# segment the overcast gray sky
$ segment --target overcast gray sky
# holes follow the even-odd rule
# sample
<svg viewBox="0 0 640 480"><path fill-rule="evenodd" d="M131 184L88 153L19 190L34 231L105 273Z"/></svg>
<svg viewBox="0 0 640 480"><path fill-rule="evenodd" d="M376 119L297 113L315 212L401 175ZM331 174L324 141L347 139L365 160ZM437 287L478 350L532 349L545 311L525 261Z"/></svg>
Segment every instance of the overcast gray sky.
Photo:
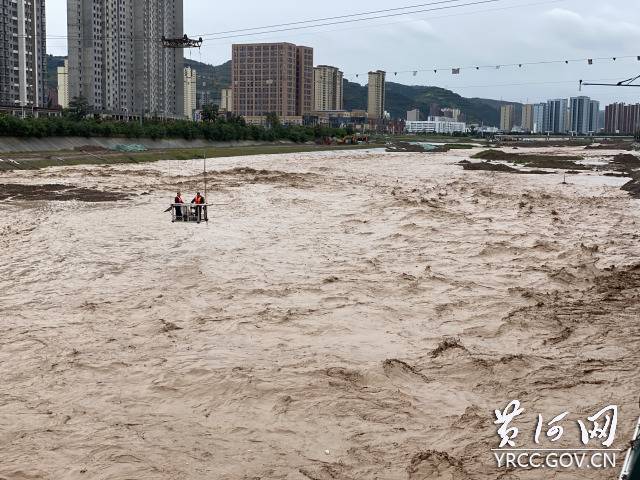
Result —
<svg viewBox="0 0 640 480"><path fill-rule="evenodd" d="M232 42L287 41L315 48L315 63L339 66L350 80L367 83L362 74L372 69L385 69L388 73L388 80L400 83L442 86L467 97L475 96L525 102L578 95L577 80L620 80L640 74L640 62L636 58L640 53L640 0L499 0L493 3L343 25L325 26L313 29L206 41L201 51L194 50L185 54L196 60L218 64L230 59ZM365 3L328 0L303 4L300 0L256 1L238 1L184 0L185 31L193 36L231 30L427 3L434 0L369 0ZM66 55L66 41L55 37L66 35L66 0L47 0L48 53ZM434 74L432 68L506 64L568 59L610 57L634 56L614 61L595 61L591 67L585 62L578 63L466 70L455 76L444 70ZM587 87L582 93L604 102L618 101L640 102L640 88ZM393 75L394 71L415 70L430 69L428 73ZM467 4L475 0L460 0Z"/></svg>

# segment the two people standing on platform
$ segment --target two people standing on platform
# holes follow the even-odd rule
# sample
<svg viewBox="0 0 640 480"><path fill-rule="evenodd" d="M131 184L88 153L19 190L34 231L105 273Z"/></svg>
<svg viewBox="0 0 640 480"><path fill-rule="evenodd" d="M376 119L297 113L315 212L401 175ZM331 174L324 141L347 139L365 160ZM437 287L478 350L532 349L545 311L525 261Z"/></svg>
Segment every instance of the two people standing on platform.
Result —
<svg viewBox="0 0 640 480"><path fill-rule="evenodd" d="M206 204L205 199L200 193L201 192L197 192L195 197L194 198L190 203L196 205L195 210L196 208L197 223L201 223L203 210L204 208L206 211L206 206L202 206Z"/></svg>
<svg viewBox="0 0 640 480"><path fill-rule="evenodd" d="M197 191L196 195L191 202L195 211L196 217L198 224L202 219L203 209L206 213L206 201L204 197ZM186 207L181 206L185 203L180 191L178 191L174 199L174 206L177 220L181 220L188 221L186 213Z"/></svg>

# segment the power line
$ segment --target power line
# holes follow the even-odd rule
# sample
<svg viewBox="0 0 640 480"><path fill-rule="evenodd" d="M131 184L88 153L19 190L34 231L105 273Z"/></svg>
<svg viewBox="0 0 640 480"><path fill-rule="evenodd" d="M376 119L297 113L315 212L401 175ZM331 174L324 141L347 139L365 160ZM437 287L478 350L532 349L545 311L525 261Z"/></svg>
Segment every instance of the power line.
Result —
<svg viewBox="0 0 640 480"><path fill-rule="evenodd" d="M429 69L419 68L412 70L387 70L388 73L393 73L394 76L405 74L411 74L415 77L420 73L442 73L450 71L454 75L458 75L467 70L500 70L504 68L522 68L528 66L534 66L560 64L564 64L585 63L590 66L600 61L614 61L632 59L636 59L640 62L640 55L629 55L625 56L597 57L588 58L554 60L528 62L508 63L498 63L490 65L482 65L454 67L450 66L437 66ZM354 76L358 78L362 75L367 75L362 72L358 73L352 72L350 73L345 73L345 76Z"/></svg>
<svg viewBox="0 0 640 480"><path fill-rule="evenodd" d="M425 17L430 20L466 16L482 15L491 12L510 10L518 8L537 6L564 2L569 0L543 0L545 1L531 2L522 4L489 8L484 8L481 10L470 10L461 12ZM314 31L300 32L295 35L301 36L318 36L327 33L360 30L368 29L414 22L420 21L423 19L416 18L382 23L376 23L372 25L365 25L333 29L329 29ZM225 41L217 42L209 41L203 45L203 49L232 45L234 42ZM263 37L258 40L262 42L271 41L281 41L279 37L273 36L265 38Z"/></svg>
<svg viewBox="0 0 640 480"><path fill-rule="evenodd" d="M531 82L507 83L497 84L475 85L464 85L460 86L458 85L446 86L445 88L465 89L468 88L481 88L504 87L527 86L537 85L538 86L550 85L571 84L575 85L577 81L573 80L563 80L561 81L553 81ZM611 81L616 79L601 79L596 81Z"/></svg>
<svg viewBox="0 0 640 480"><path fill-rule="evenodd" d="M501 2L509 0L477 0L464 3L459 3L452 5L447 5L431 8L399 12L399 10L413 9L417 6L410 6L363 13L332 17L326 19L346 19L344 20L326 22L322 19L295 22L273 26L255 27L248 29L244 29L221 32L206 33L197 36L214 40L245 37L267 34L308 29L329 26L365 22L379 19L399 17L414 14L456 9L462 7L482 5ZM141 37L135 35L121 36L101 36L100 39L116 39L160 41L160 38L152 37ZM417 5L431 6L464 1L462 0L441 0L441 1ZM57 36L49 35L46 39L60 39L79 40L83 36ZM397 12L371 16L365 18L351 18L354 17L374 14L378 12ZM273 27L284 26L289 25L299 25L294 27L267 30ZM228 33L238 32L250 31L254 33L241 33L233 35L224 35Z"/></svg>
<svg viewBox="0 0 640 480"><path fill-rule="evenodd" d="M584 63L589 66L594 66L597 62L606 61L610 62L623 60L634 59L640 60L640 55L628 55L624 56L616 56L585 58L581 59L534 61L526 62L497 64L481 66L452 68L450 67L435 67L434 69L408 70L392 72L387 71L387 73L394 73L394 77L398 75L407 74L412 74L416 77L418 73L432 72L437 73L453 72L455 70L461 72L465 70L481 71L479 70L500 71L506 68L533 66ZM509 84L501 84L486 85L486 87L492 86L512 86L557 83L575 83L575 81L554 82L536 82ZM364 74L344 73L345 78L354 76L357 78ZM459 87L455 88L478 88L485 87L484 85L475 85L477 86ZM461 73L454 73L452 77L456 77ZM616 80L614 79L600 79L603 81ZM61 73L58 75L69 75L69 73ZM389 81L389 75L386 80Z"/></svg>
<svg viewBox="0 0 640 480"><path fill-rule="evenodd" d="M360 19L355 19L324 23L295 27L251 33L223 36L217 36L210 40L217 40L250 36L274 33L279 33L287 31L293 31L319 27L361 22L379 19L396 17L420 13L425 13L435 11L447 10L462 7L496 3L505 0L481 0L455 5L444 6L398 13L381 15ZM206 34L202 37L213 36L217 34Z"/></svg>
<svg viewBox="0 0 640 480"><path fill-rule="evenodd" d="M392 8L352 14L329 17L293 22L257 27L224 31L213 33L199 35L202 36L221 35L225 34L251 31L288 26L319 22L359 16L372 15L381 13L397 11L423 7L440 4L453 3L463 1L461 0L444 0L442 1L413 5L402 7Z"/></svg>

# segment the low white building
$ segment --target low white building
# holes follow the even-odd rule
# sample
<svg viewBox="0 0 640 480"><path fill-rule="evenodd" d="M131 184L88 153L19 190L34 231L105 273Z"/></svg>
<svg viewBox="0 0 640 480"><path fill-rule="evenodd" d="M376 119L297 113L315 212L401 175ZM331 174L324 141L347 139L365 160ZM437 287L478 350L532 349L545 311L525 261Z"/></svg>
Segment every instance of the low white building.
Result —
<svg viewBox="0 0 640 480"><path fill-rule="evenodd" d="M487 126L483 126L479 128L476 130L480 133L489 134L496 134L500 132L500 129L496 127Z"/></svg>
<svg viewBox="0 0 640 480"><path fill-rule="evenodd" d="M467 132L467 128L466 123L452 121L451 119L447 120L443 120L442 117L437 120L425 121L407 121L405 125L405 131L408 133L433 133L442 134L465 133Z"/></svg>

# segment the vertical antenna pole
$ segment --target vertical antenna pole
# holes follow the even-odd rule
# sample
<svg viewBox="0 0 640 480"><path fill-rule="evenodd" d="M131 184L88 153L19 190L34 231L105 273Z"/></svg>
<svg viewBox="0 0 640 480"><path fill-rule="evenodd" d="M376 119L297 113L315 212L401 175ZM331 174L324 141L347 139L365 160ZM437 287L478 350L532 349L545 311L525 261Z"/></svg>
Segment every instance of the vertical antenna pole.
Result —
<svg viewBox="0 0 640 480"><path fill-rule="evenodd" d="M205 202L207 202L207 179L206 160L206 151L203 152L204 170L204 192Z"/></svg>

